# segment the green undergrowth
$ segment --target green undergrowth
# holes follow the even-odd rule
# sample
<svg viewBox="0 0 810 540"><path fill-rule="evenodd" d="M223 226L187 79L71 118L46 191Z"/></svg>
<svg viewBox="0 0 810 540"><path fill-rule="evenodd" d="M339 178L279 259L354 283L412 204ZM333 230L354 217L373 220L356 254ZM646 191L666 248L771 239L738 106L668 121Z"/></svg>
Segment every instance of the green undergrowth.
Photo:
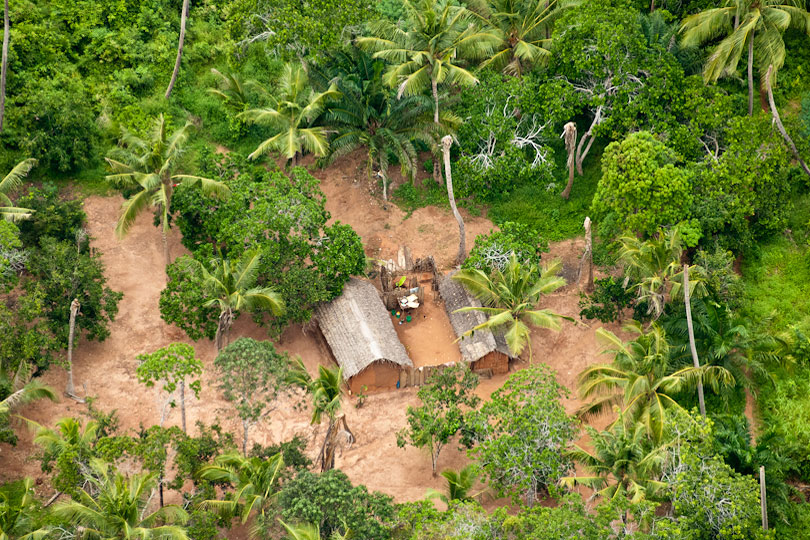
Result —
<svg viewBox="0 0 810 540"><path fill-rule="evenodd" d="M592 199L601 175L601 161L602 145L596 145L584 164L583 176L576 175L570 198L566 200L559 196L566 183L565 156L559 151L555 157L558 163L556 174L559 178L553 185L526 183L486 204L468 199L457 199L458 205L467 209L474 215L480 214L482 208L487 209L487 217L499 226L506 222L515 222L527 225L538 231L543 238L549 241L559 241L583 234L583 221L589 212ZM401 185L393 193L392 200L409 215L416 209L432 205L449 208L445 187L428 178L419 187L409 182Z"/></svg>
<svg viewBox="0 0 810 540"><path fill-rule="evenodd" d="M787 237L779 237L761 245L759 257L747 261L743 264L742 271L745 283L745 300L743 309L747 318L759 322L767 322L772 330L782 330L794 325L804 330L810 330L810 251L806 244L802 245Z"/></svg>

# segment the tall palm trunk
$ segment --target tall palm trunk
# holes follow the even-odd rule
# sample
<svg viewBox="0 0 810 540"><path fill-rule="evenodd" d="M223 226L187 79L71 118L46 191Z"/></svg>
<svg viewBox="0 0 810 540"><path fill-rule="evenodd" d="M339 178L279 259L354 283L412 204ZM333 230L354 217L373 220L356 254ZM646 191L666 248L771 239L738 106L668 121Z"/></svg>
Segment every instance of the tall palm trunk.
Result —
<svg viewBox="0 0 810 540"><path fill-rule="evenodd" d="M452 181L450 159L450 148L453 141L451 136L448 135L442 138L442 151L444 159L445 172L448 197L453 213L458 223L459 229L459 248L457 258L457 263L460 267L466 257L466 250L465 227L463 219L458 210L455 201Z"/></svg>
<svg viewBox="0 0 810 540"><path fill-rule="evenodd" d="M165 94L165 99L169 98L177 79L181 63L186 28L187 16L189 8L189 0L184 0L183 3L181 15L181 22L177 56L172 76L168 87Z"/></svg>
<svg viewBox="0 0 810 540"><path fill-rule="evenodd" d="M753 102L754 98L753 94L754 90L753 73L754 32L752 31L749 36L748 51L748 56L747 73L749 97L748 102L748 112L749 116L753 116Z"/></svg>
<svg viewBox="0 0 810 540"><path fill-rule="evenodd" d="M764 79L764 83L774 122L791 150L794 156L806 174L810 177L810 168L804 161L800 155L792 139L786 131L783 125L774 100L771 83L771 77L773 70L773 65L770 65L767 71Z"/></svg>
<svg viewBox="0 0 810 540"><path fill-rule="evenodd" d="M218 352L223 348L223 341L225 345L229 344L229 334L233 319L233 311L229 308L221 311L219 318L215 341Z"/></svg>
<svg viewBox="0 0 810 540"><path fill-rule="evenodd" d="M248 420L243 420L243 438L242 447L243 455L247 457L247 446L249 430L249 424Z"/></svg>
<svg viewBox="0 0 810 540"><path fill-rule="evenodd" d="M185 398L185 391L184 389L185 385L183 379L180 382L180 394L181 416L181 423L183 432L187 434L186 421Z"/></svg>
<svg viewBox="0 0 810 540"><path fill-rule="evenodd" d="M699 370L700 366L695 343L690 300L689 273L688 264L684 264L683 278L684 298L690 347L694 367ZM698 381L698 390L699 406L701 415L705 418L706 414L702 377Z"/></svg>
<svg viewBox="0 0 810 540"><path fill-rule="evenodd" d="M434 123L436 126L437 135L439 132L439 102L437 81L435 79L431 81L431 87L434 104ZM433 177L436 182L440 184L442 183L442 179L438 156L435 157L437 158L433 160Z"/></svg>
<svg viewBox="0 0 810 540"><path fill-rule="evenodd" d="M6 82L8 62L8 54L10 35L9 0L4 0L4 33L2 49L2 63L0 67L0 132L3 131L5 104L6 86Z"/></svg>
<svg viewBox="0 0 810 540"><path fill-rule="evenodd" d="M75 327L76 317L80 307L80 304L77 298L74 298L71 303L70 307L69 328L67 359L67 363L68 379L65 394L70 397L75 397L75 391L72 366L72 356L75 332Z"/></svg>
<svg viewBox="0 0 810 540"><path fill-rule="evenodd" d="M573 122L569 122L564 126L564 130L561 136L564 140L566 149L568 153L567 163L569 171L569 175L568 182L565 189L561 194L561 198L568 199L573 186L575 167L575 158L577 134L576 124Z"/></svg>

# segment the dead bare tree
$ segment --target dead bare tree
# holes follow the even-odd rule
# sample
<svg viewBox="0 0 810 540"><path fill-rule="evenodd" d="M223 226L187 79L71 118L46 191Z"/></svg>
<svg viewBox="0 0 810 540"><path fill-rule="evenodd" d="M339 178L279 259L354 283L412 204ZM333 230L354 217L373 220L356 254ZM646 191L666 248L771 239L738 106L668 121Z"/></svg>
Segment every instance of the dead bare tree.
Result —
<svg viewBox="0 0 810 540"><path fill-rule="evenodd" d="M453 141L452 136L447 135L441 139L444 162L448 198L454 215L458 223L459 229L459 249L457 257L457 263L459 267L462 264L466 257L465 225L462 217L457 208L455 200L451 174L450 155L450 151Z"/></svg>
<svg viewBox="0 0 810 540"><path fill-rule="evenodd" d="M563 132L560 137L564 139L566 150L568 154L567 163L569 174L567 186L561 194L561 198L568 199L573 185L575 166L575 156L577 136L577 128L575 122L569 122L565 124Z"/></svg>
<svg viewBox="0 0 810 540"><path fill-rule="evenodd" d="M801 157L792 139L786 131L781 121L773 96L771 81L771 77L773 70L773 65L770 65L766 73L764 81L767 92L768 99L773 118L773 121L779 131L796 159L806 174L810 177L810 169Z"/></svg>
<svg viewBox="0 0 810 540"><path fill-rule="evenodd" d="M176 60L172 76L168 87L165 94L165 99L169 98L177 79L181 63L184 44L184 40L186 31L187 17L189 9L189 0L183 0L181 16L180 30Z"/></svg>

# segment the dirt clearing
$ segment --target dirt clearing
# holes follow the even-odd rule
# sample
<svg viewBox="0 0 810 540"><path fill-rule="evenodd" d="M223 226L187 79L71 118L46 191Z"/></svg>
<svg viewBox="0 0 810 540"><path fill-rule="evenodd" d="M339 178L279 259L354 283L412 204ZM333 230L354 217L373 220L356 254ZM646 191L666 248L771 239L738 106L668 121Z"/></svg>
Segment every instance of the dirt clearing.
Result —
<svg viewBox="0 0 810 540"><path fill-rule="evenodd" d="M92 196L84 201L94 248L101 251L110 287L124 292L117 320L112 324L110 337L103 343L81 342L74 355L74 375L79 393L96 397L95 406L104 411L116 410L126 431L159 423L164 397L158 389L145 389L135 378L136 355L178 341L188 341L182 332L159 319L158 300L165 281L160 233L149 214L141 215L126 238L118 242L113 233L122 198ZM321 181L333 219L352 225L362 237L371 257L394 258L399 245L409 246L415 258L433 254L441 268L448 269L457 250L458 228L450 211L434 207L417 210L410 216L393 205L373 196L356 157L350 156L326 170L313 172ZM398 449L395 433L405 425L406 406L419 404L413 388L370 396L362 408L356 409L351 401L344 404L349 424L358 442L337 456L337 465L355 482L391 495L398 501L421 499L428 488L443 488L442 478L432 478L429 455L414 448ZM573 391L578 371L599 358L593 327L584 324L565 323L560 333L535 329L532 334L535 361L546 362L559 372L559 381ZM442 363L460 358L442 303L434 303L428 290L424 307L416 314L419 321L396 327L401 338L418 362ZM217 389L213 362L216 352L212 341L193 343L205 366L200 400L188 399L188 426L198 421L208 424L219 420L226 429L240 434L233 410ZM294 409L289 399L251 432L251 442L278 443L299 434L310 441L309 450L315 455L325 427L309 426L309 412ZM31 457L35 450L30 433L20 426L18 447L0 446L0 481L32 475L46 497L51 490L45 476ZM330 362L314 336L305 334L299 325L286 330L278 347L302 358L313 374L319 364ZM25 416L51 427L61 417L80 415L87 407L63 397L58 403L38 402L20 411ZM572 284L545 300L544 306L577 318L579 291ZM553 244L551 256L563 258L567 268L576 268L583 243L578 240ZM488 232L494 225L484 217L474 217L464 213L467 227L467 247L471 248L476 235ZM235 324L231 339L242 336L266 339L266 332L244 317ZM465 455L449 444L439 459L439 469L462 467L467 462ZM61 393L66 381L65 370L53 366L43 380ZM504 383L505 375L482 381L477 392L484 398ZM171 250L174 258L184 253L176 229L171 236ZM171 411L166 425L179 425L179 412ZM573 396L564 402L569 413L579 405Z"/></svg>

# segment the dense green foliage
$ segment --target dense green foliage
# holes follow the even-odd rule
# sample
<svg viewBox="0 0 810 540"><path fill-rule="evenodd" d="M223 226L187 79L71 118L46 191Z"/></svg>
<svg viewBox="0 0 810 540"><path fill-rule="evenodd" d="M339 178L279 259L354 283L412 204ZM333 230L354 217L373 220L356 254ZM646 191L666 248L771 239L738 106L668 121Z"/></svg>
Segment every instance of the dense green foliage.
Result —
<svg viewBox="0 0 810 540"><path fill-rule="evenodd" d="M723 540L808 537L810 507L799 487L810 481L810 182L799 161L810 161L810 16L807 2L587 0L192 0L186 21L179 0L11 0L5 109L0 137L0 171L19 171L1 181L0 235L0 441L16 442L13 415L23 403L56 395L33 376L61 362L68 340L71 301L80 301L75 346L108 337L122 296L108 287L100 255L88 234L80 194L99 191L106 175L127 201L116 230L121 236L147 206L155 210L155 225L178 228L188 254L166 262L167 282L159 303L162 318L196 340L207 338L226 344L233 319L246 312L277 337L288 325L309 322L316 307L339 296L347 280L367 269L363 242L351 225L332 221L319 181L305 167L336 167L325 174L365 176L408 212L425 204L448 205L435 151L442 135L454 136L451 161L457 204L499 227L479 237L456 277L485 303L486 329L504 332L514 356L532 344L532 327L560 328L561 315L541 306L544 294L570 294L554 265L539 264L549 242L580 236L586 215L594 221L596 263L607 263L579 315L591 324L632 318L629 335L591 329L607 344L606 363L590 357L577 382L584 405L577 419L565 413L563 381L578 375L531 366L513 373L487 400L476 395L477 377L463 367L435 372L393 431L403 445L429 449L435 474L441 448L467 447L472 466L445 471L447 511L425 501L398 505L335 470L311 473L313 450L303 438L249 450L249 427L267 418L294 385L310 392L313 424L329 420L319 460L322 470L334 467L337 443L347 432L342 371L321 366L315 379L271 342L237 338L213 361L218 385L243 425L239 440L219 426L120 428L115 413L88 408L89 419L68 418L33 428L38 459L52 487L64 493L56 505L43 507L32 479L0 486L0 538L118 538L215 540L241 517L254 537L359 538ZM141 357L132 379L209 396L191 346L174 344ZM757 476L764 465L771 532L761 531ZM579 447L578 422L602 411L616 415L603 431L588 427ZM165 98L183 20L186 26L179 78L170 99ZM514 506L484 510L477 495L483 490L512 499ZM553 246L566 259L561 274L571 276L580 244ZM772 92L784 129L768 111L765 75L773 64ZM691 299L684 303L684 268L690 269ZM171 489L182 506L163 505L163 491ZM593 506L571 489L594 490ZM571 196L560 196L572 171Z"/></svg>

